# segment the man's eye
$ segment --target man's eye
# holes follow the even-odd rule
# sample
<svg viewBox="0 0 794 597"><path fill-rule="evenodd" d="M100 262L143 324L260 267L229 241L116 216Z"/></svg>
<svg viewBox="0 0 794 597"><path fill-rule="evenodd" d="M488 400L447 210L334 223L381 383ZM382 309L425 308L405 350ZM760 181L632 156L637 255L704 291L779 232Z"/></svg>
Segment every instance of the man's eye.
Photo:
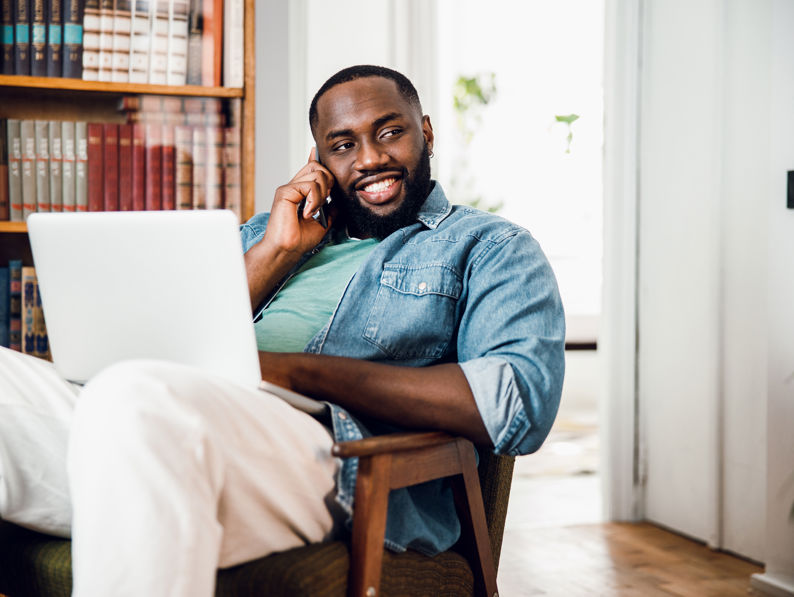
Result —
<svg viewBox="0 0 794 597"><path fill-rule="evenodd" d="M397 135L401 133L403 129L395 128L394 129L390 129L384 132L383 135L385 137L389 137Z"/></svg>
<svg viewBox="0 0 794 597"><path fill-rule="evenodd" d="M353 144L349 142L345 142L333 147L332 151L339 151L351 148Z"/></svg>

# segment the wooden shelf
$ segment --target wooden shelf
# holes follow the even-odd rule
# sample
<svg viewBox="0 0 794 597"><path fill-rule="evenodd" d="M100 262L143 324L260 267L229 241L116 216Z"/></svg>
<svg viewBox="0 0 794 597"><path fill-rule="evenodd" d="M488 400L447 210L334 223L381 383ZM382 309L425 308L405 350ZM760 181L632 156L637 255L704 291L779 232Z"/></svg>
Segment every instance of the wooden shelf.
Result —
<svg viewBox="0 0 794 597"><path fill-rule="evenodd" d="M27 227L25 222L18 222L0 221L0 233L27 233Z"/></svg>
<svg viewBox="0 0 794 597"><path fill-rule="evenodd" d="M166 95L173 96L191 96L225 98L244 98L244 92L243 88L208 87L189 85L182 86L170 85L159 85L128 83L118 83L87 81L78 79L49 77L36 77L17 75L0 75L0 87L15 88L61 90L73 92L78 91L93 93Z"/></svg>

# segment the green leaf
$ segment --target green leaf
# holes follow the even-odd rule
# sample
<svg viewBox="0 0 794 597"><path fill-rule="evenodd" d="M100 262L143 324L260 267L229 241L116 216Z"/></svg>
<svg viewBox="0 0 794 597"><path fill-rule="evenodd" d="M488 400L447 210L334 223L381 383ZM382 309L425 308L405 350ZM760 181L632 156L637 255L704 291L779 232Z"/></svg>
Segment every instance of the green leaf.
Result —
<svg viewBox="0 0 794 597"><path fill-rule="evenodd" d="M555 115L556 122L561 122L569 124L569 125L579 119L579 115L575 114L571 114L567 115Z"/></svg>

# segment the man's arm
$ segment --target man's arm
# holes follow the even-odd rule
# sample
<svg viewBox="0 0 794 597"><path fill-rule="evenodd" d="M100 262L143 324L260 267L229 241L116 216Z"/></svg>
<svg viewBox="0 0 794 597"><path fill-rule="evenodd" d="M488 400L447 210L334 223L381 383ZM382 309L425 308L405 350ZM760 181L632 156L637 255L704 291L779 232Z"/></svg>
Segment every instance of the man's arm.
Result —
<svg viewBox="0 0 794 597"><path fill-rule="evenodd" d="M277 353L259 352L263 379L315 398L330 401L356 414L374 418L406 428L442 430L468 438L477 444L492 447L492 442L482 420L467 380L458 364L444 364L418 368L389 365L342 357L301 353Z"/></svg>

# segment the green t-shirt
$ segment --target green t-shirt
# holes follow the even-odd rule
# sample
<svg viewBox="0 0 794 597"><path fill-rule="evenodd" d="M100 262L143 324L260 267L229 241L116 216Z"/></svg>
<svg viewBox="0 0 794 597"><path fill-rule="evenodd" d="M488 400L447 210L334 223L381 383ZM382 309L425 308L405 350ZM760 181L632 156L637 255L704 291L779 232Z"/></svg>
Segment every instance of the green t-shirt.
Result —
<svg viewBox="0 0 794 597"><path fill-rule="evenodd" d="M320 252L310 258L281 289L255 325L258 350L278 352L301 352L315 334L325 326L333 313L349 281L355 273L359 265L375 247L378 241L374 239L345 239L325 245Z"/></svg>

